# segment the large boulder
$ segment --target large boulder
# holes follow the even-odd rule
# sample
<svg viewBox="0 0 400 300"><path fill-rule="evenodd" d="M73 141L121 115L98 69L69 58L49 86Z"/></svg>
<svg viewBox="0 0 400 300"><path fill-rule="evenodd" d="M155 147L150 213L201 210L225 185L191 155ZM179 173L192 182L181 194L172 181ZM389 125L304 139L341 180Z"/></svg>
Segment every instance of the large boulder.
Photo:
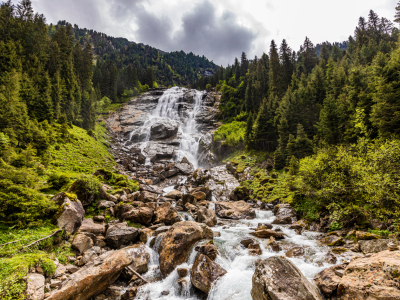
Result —
<svg viewBox="0 0 400 300"><path fill-rule="evenodd" d="M81 202L73 195L67 193L61 192L53 197L52 199L59 207L57 215L55 216L56 220L56 223L59 228L63 228L70 233L74 233L81 225L85 215L85 211Z"/></svg>
<svg viewBox="0 0 400 300"><path fill-rule="evenodd" d="M197 211L197 221L201 223L203 223L210 227L214 227L217 223L217 217L215 211L211 209L207 209L206 207L200 206Z"/></svg>
<svg viewBox="0 0 400 300"><path fill-rule="evenodd" d="M92 218L87 218L89 219L84 219L81 226L79 228L78 232L84 232L91 233L97 235L103 235L105 232L105 224L103 223L95 223Z"/></svg>
<svg viewBox="0 0 400 300"><path fill-rule="evenodd" d="M43 300L44 298L44 294L45 278L43 275L36 273L30 273L27 275L26 284L26 299L29 300Z"/></svg>
<svg viewBox="0 0 400 300"><path fill-rule="evenodd" d="M279 204L275 206L274 210L276 213L276 217L272 224L292 224L296 222L297 220L296 213L294 209L291 205L287 203L282 203L284 204Z"/></svg>
<svg viewBox="0 0 400 300"><path fill-rule="evenodd" d="M51 293L47 300L88 300L95 296L100 294L107 289L110 285L114 283L120 275L122 271L134 261L135 254L135 250L129 247L116 251L109 251L98 257L93 262L86 265L80 269L62 283L62 288Z"/></svg>
<svg viewBox="0 0 400 300"><path fill-rule="evenodd" d="M375 253L376 253L387 250L388 245L390 241L391 240L385 239L376 239L372 240L362 240L358 241L361 250L364 254Z"/></svg>
<svg viewBox="0 0 400 300"><path fill-rule="evenodd" d="M342 277L345 269L345 265L337 265L328 268L315 275L314 280L315 283L321 291L326 297L330 297L335 294Z"/></svg>
<svg viewBox="0 0 400 300"><path fill-rule="evenodd" d="M109 227L106 233L105 241L109 247L116 249L119 248L123 245L127 245L135 241L139 234L139 230L138 228L130 227L125 223L120 223L113 226Z"/></svg>
<svg viewBox="0 0 400 300"><path fill-rule="evenodd" d="M94 246L94 243L92 239L84 234L77 234L73 240L71 245L74 249L78 250L80 254L84 253L85 252Z"/></svg>
<svg viewBox="0 0 400 300"><path fill-rule="evenodd" d="M250 234L256 237L261 238L268 238L272 237L276 239L282 239L284 238L284 234L280 232L277 232L273 230L269 229L260 229L253 232L250 233Z"/></svg>
<svg viewBox="0 0 400 300"><path fill-rule="evenodd" d="M377 300L396 299L400 299L400 293L398 280L400 267L400 251L383 251L376 254L364 257L356 258L352 260L346 269L338 287L337 295L344 300L359 300L372 299Z"/></svg>
<svg viewBox="0 0 400 300"><path fill-rule="evenodd" d="M138 200L145 203L150 202L156 202L157 200L157 193L155 193L147 191L143 190L140 195Z"/></svg>
<svg viewBox="0 0 400 300"><path fill-rule="evenodd" d="M177 146L170 145L158 142L157 142L152 141L148 142L144 150L143 151L146 156L146 157L150 158L150 162L154 162L159 159L171 159L173 158L175 154L175 150L179 150Z"/></svg>
<svg viewBox="0 0 400 300"><path fill-rule="evenodd" d="M166 225L172 225L176 223L181 221L181 218L176 210L172 205L170 202L165 202L157 208L156 213L156 219L154 223L163 223Z"/></svg>
<svg viewBox="0 0 400 300"><path fill-rule="evenodd" d="M176 223L165 233L158 249L159 257L160 269L163 275L167 276L179 265L187 261L192 246L197 242L203 239L213 239L213 231L206 225L191 221L184 221L182 222Z"/></svg>
<svg viewBox="0 0 400 300"><path fill-rule="evenodd" d="M151 140L162 140L176 136L177 133L179 128L179 124L177 122L167 118L164 118L157 121L152 125L150 130L151 134Z"/></svg>
<svg viewBox="0 0 400 300"><path fill-rule="evenodd" d="M132 221L132 222L141 224L145 225L149 225L151 222L154 214L154 210L148 207L140 207L137 209L133 209L123 214L122 219Z"/></svg>
<svg viewBox="0 0 400 300"><path fill-rule="evenodd" d="M213 168L209 170L208 175L211 178L204 185L211 190L214 197L224 201L229 199L229 197L233 190L239 186L240 186L239 181L227 170L225 165L221 165L223 166L218 166ZM197 178L201 180L201 177Z"/></svg>
<svg viewBox="0 0 400 300"><path fill-rule="evenodd" d="M253 300L264 300L268 299L285 300L323 300L316 287L308 281L296 266L289 260L281 256L274 256L260 262L258 264L252 280L252 287L251 294Z"/></svg>
<svg viewBox="0 0 400 300"><path fill-rule="evenodd" d="M213 282L227 273L228 272L218 264L211 260L207 255L200 254L196 259L191 271L191 281L194 286L205 293L209 293L212 286Z"/></svg>
<svg viewBox="0 0 400 300"><path fill-rule="evenodd" d="M133 260L132 264L129 265L124 271L130 280L130 278L135 274L131 271L133 270L140 274L142 274L148 272L148 262L150 258L150 254L147 251L145 245L141 243L141 244L134 245L130 247L130 253L132 254Z"/></svg>
<svg viewBox="0 0 400 300"><path fill-rule="evenodd" d="M256 215L255 211L252 209L250 205L243 201L239 201L235 202L216 202L215 205L215 209L217 216L221 218L238 220L239 219L253 219L257 216Z"/></svg>

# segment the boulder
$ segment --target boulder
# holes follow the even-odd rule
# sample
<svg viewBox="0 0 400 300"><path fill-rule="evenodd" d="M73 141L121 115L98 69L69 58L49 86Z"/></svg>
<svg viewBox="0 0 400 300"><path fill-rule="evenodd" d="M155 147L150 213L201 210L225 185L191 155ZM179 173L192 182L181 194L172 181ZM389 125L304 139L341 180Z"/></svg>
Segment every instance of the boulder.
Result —
<svg viewBox="0 0 400 300"><path fill-rule="evenodd" d="M145 155L149 158L150 158L150 161L154 163L156 160L161 159L171 159L174 157L175 153L175 149L179 149L177 147L161 143L151 141L147 143L147 145L144 150Z"/></svg>
<svg viewBox="0 0 400 300"><path fill-rule="evenodd" d="M144 244L138 244L130 247L131 250L130 253L132 256L133 260L132 264L129 265L129 267L138 273L141 274L148 272L148 262L150 258L150 254L148 253ZM134 274L128 267L124 271L128 276L129 280Z"/></svg>
<svg viewBox="0 0 400 300"><path fill-rule="evenodd" d="M303 256L305 253L304 248L300 247L293 247L291 248L284 254L288 257L293 258L291 257L296 257Z"/></svg>
<svg viewBox="0 0 400 300"><path fill-rule="evenodd" d="M255 240L251 238L245 238L239 243L241 244L246 248L248 248L249 245L256 242L255 241Z"/></svg>
<svg viewBox="0 0 400 300"><path fill-rule="evenodd" d="M148 207L141 207L137 209L133 209L123 214L122 219L124 220L128 220L132 222L144 225L149 225L151 222L154 214L154 210Z"/></svg>
<svg viewBox="0 0 400 300"><path fill-rule="evenodd" d="M98 203L97 207L100 209L105 209L110 208L115 206L115 203L112 201L102 200Z"/></svg>
<svg viewBox="0 0 400 300"><path fill-rule="evenodd" d="M139 230L138 228L130 227L125 223L120 223L115 225L108 228L105 239L106 244L112 248L116 249L122 246L123 245L127 245L132 242L135 241L139 234Z"/></svg>
<svg viewBox="0 0 400 300"><path fill-rule="evenodd" d="M216 202L215 205L215 210L218 217L222 218L238 220L239 219L253 219L257 216L256 215L255 211L252 209L250 205L243 201L239 201L235 202Z"/></svg>
<svg viewBox="0 0 400 300"><path fill-rule="evenodd" d="M192 164L188 162L189 163L176 163L175 166L180 172L181 173L185 175L189 175L195 171L195 170Z"/></svg>
<svg viewBox="0 0 400 300"><path fill-rule="evenodd" d="M95 259L94 263L88 264L83 267L76 272L65 281L62 284L61 288L51 293L47 300L73 300L71 299L88 300L95 296L100 294L104 291L117 280L123 270L133 262L134 250L129 247L116 251L110 251Z"/></svg>
<svg viewBox="0 0 400 300"><path fill-rule="evenodd" d="M334 266L330 267L315 275L314 280L315 283L321 291L326 297L330 297L334 294L336 294L336 291L340 282L344 271L346 266L344 265L336 265L338 266Z"/></svg>
<svg viewBox="0 0 400 300"><path fill-rule="evenodd" d="M281 251L281 247L279 245L273 237L270 237L269 241L268 241L266 246L268 246L266 247L274 252L279 252Z"/></svg>
<svg viewBox="0 0 400 300"><path fill-rule="evenodd" d="M163 223L166 225L172 225L176 223L181 221L181 218L175 208L173 208L172 204L168 202L165 202L157 208L156 213L156 219L153 223Z"/></svg>
<svg viewBox="0 0 400 300"><path fill-rule="evenodd" d="M81 255L89 249L92 248L94 244L93 240L89 237L83 234L80 234L76 235L72 242L72 245L71 245L74 249L78 250Z"/></svg>
<svg viewBox="0 0 400 300"><path fill-rule="evenodd" d="M380 239L381 237L381 236L367 232L356 231L356 236L357 240L369 240Z"/></svg>
<svg viewBox="0 0 400 300"><path fill-rule="evenodd" d="M83 232L91 233L97 235L103 235L105 232L105 227L104 223L96 223L92 220L94 219L88 218L90 219L84 219L81 226L79 228L78 232L82 233Z"/></svg>
<svg viewBox="0 0 400 300"><path fill-rule="evenodd" d="M218 252L217 248L212 244L207 244L205 245L198 246L194 249L198 252L207 256L212 260L214 260L217 258Z"/></svg>
<svg viewBox="0 0 400 300"><path fill-rule="evenodd" d="M398 287L398 279L400 267L400 251L383 251L378 253L354 259L350 263L345 270L344 274L338 286L337 295L344 300L359 300L372 299L377 300L396 299L400 299L400 291Z"/></svg>
<svg viewBox="0 0 400 300"><path fill-rule="evenodd" d="M210 290L214 281L223 276L228 272L224 269L218 264L213 261L206 255L200 254L196 259L191 271L191 281L193 285L198 289L208 294Z"/></svg>
<svg viewBox="0 0 400 300"><path fill-rule="evenodd" d="M197 205L197 201L195 197L193 195L189 194L186 194L182 196L182 202L183 206L187 203L189 203L196 206Z"/></svg>
<svg viewBox="0 0 400 300"><path fill-rule="evenodd" d="M163 275L167 276L179 265L187 261L192 246L197 242L203 239L213 239L213 231L206 225L191 221L184 221L176 223L164 234L158 250L159 256L160 269Z"/></svg>
<svg viewBox="0 0 400 300"><path fill-rule="evenodd" d="M155 193L150 192L146 191L142 191L139 198L139 201L147 203L148 202L156 202L157 200L157 194Z"/></svg>
<svg viewBox="0 0 400 300"><path fill-rule="evenodd" d="M182 192L177 190L175 190L170 192L166 195L164 196L167 198L169 198L177 200L182 198Z"/></svg>
<svg viewBox="0 0 400 300"><path fill-rule="evenodd" d="M358 242L360 246L361 251L365 254L372 253L376 253L387 250L388 245L390 241L391 240L385 239L376 239L374 240L361 240Z"/></svg>
<svg viewBox="0 0 400 300"><path fill-rule="evenodd" d="M198 191L191 194L197 199L195 200L199 201L206 200L207 196L204 192Z"/></svg>
<svg viewBox="0 0 400 300"><path fill-rule="evenodd" d="M29 300L43 300L44 298L45 277L43 275L36 273L30 273L27 275L26 284L26 299Z"/></svg>
<svg viewBox="0 0 400 300"><path fill-rule="evenodd" d="M65 230L72 234L80 227L84 218L85 212L82 203L78 199L74 198L74 196L67 193L61 192L53 197L52 199L59 207L58 212L56 216L56 223L59 228L65 228Z"/></svg>
<svg viewBox="0 0 400 300"><path fill-rule="evenodd" d="M254 232L251 232L250 234L256 237L261 238L268 238L272 237L276 239L284 239L284 234L280 232L277 232L273 230L269 229L261 229L263 230L258 230Z"/></svg>
<svg viewBox="0 0 400 300"><path fill-rule="evenodd" d="M180 125L176 122L168 118L164 118L157 121L151 126L150 131L151 135L150 139L153 140L161 140L173 137L177 134L179 126Z"/></svg>
<svg viewBox="0 0 400 300"><path fill-rule="evenodd" d="M206 207L200 206L197 211L197 221L201 223L203 223L210 227L214 227L217 223L217 217L215 211L211 209L207 209Z"/></svg>
<svg viewBox="0 0 400 300"><path fill-rule="evenodd" d="M296 222L297 220L296 213L293 207L292 207L287 203L282 203L284 204L279 204L275 206L274 211L276 211L276 217L272 224L292 224Z"/></svg>
<svg viewBox="0 0 400 300"><path fill-rule="evenodd" d="M289 260L281 256L274 256L258 263L257 267L252 279L252 286L251 295L253 300L279 299L286 300L323 300L316 287L308 281L296 266Z"/></svg>
<svg viewBox="0 0 400 300"><path fill-rule="evenodd" d="M262 255L262 250L260 246L257 242L253 243L252 243L248 245L249 254L255 256Z"/></svg>
<svg viewBox="0 0 400 300"><path fill-rule="evenodd" d="M147 242L149 238L154 236L154 231L148 228L147 228L140 230L140 241L144 243L148 243Z"/></svg>

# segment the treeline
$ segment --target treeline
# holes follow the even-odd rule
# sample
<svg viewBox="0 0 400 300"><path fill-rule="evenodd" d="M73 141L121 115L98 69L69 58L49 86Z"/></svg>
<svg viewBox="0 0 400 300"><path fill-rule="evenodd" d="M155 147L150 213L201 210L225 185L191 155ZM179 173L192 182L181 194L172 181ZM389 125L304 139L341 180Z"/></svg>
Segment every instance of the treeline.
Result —
<svg viewBox="0 0 400 300"><path fill-rule="evenodd" d="M275 168L281 168L288 164L293 156L298 159L312 154L315 146L351 143L356 142L359 137L378 138L399 137L400 131L400 75L400 48L398 44L399 31L387 18L381 18L371 9L367 19L361 17L354 34L347 42L331 44L326 42L320 45L319 54L311 41L307 37L298 52L293 51L284 39L279 48L275 41L271 42L269 53L249 61L243 52L240 63L236 58L234 65L219 69L213 77L203 77L193 84L194 88L207 89L214 87L222 91L221 109L221 118L226 122L235 121L247 121L245 140L248 147L275 153Z"/></svg>
<svg viewBox="0 0 400 300"><path fill-rule="evenodd" d="M147 45L139 44L131 42L124 38L114 38L97 31L79 28L76 24L73 26L69 23L65 21L59 21L57 25L50 24L49 29L49 35L51 35L61 27L68 27L72 29L76 42L83 46L89 43L93 46L93 51L96 57L96 65L94 71L93 84L97 89L98 85L102 96L106 96L115 102L122 97L127 96L132 96L147 89L161 85L166 87L175 85L186 86L197 80L206 71L214 72L218 67L203 56L199 56L192 53L187 54L183 51L167 53Z"/></svg>

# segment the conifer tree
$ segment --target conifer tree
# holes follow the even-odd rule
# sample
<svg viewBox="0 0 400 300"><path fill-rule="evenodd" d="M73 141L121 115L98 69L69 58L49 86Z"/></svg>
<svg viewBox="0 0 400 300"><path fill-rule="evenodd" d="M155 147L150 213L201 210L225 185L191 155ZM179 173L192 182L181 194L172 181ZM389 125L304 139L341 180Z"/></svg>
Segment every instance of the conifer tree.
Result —
<svg viewBox="0 0 400 300"><path fill-rule="evenodd" d="M245 135L245 143L249 146L251 147L252 146L253 132L253 117L252 112L250 112L247 119Z"/></svg>
<svg viewBox="0 0 400 300"><path fill-rule="evenodd" d="M395 20L393 21L399 24L400 24L400 1L398 1L398 2L395 9L396 11L395 16Z"/></svg>

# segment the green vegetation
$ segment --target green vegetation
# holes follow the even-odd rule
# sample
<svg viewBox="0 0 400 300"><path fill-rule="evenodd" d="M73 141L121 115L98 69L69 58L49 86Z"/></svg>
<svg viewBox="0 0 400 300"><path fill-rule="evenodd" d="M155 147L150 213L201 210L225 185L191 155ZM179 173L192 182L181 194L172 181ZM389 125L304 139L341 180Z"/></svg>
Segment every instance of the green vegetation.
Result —
<svg viewBox="0 0 400 300"><path fill-rule="evenodd" d="M341 224L335 221L329 226L329 231L334 231L341 230L342 228Z"/></svg>
<svg viewBox="0 0 400 300"><path fill-rule="evenodd" d="M222 125L215 133L214 131L214 140L217 141L224 141L224 144L230 146L238 146L244 143L246 124L245 122L240 122L234 121L234 122Z"/></svg>

